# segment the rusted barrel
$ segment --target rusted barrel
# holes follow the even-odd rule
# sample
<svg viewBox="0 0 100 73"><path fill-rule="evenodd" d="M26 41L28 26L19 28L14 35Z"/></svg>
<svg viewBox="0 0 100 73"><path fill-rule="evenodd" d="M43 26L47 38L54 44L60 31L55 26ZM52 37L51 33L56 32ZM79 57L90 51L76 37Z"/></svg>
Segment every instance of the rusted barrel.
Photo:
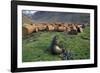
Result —
<svg viewBox="0 0 100 73"><path fill-rule="evenodd" d="M47 26L47 30L50 31L54 31L54 29L55 29L53 25L49 24Z"/></svg>
<svg viewBox="0 0 100 73"><path fill-rule="evenodd" d="M24 24L22 27L22 34L25 35L30 34L35 31L38 31L38 29L36 29L36 25L34 24Z"/></svg>
<svg viewBox="0 0 100 73"><path fill-rule="evenodd" d="M59 26L58 29L58 31L62 31L60 32L66 31L66 27L64 26Z"/></svg>
<svg viewBox="0 0 100 73"><path fill-rule="evenodd" d="M69 32L71 31L71 28L70 27L66 27L66 31Z"/></svg>
<svg viewBox="0 0 100 73"><path fill-rule="evenodd" d="M37 24L38 30L42 31L47 29L45 28L47 27L46 24Z"/></svg>
<svg viewBox="0 0 100 73"><path fill-rule="evenodd" d="M79 32L83 32L82 25L78 25L76 26L78 31Z"/></svg>

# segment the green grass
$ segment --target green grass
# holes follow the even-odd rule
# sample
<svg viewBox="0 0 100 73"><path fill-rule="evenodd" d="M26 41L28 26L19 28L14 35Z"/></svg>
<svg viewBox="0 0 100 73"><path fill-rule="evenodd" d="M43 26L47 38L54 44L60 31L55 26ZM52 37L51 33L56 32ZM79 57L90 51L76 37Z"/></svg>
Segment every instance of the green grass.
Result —
<svg viewBox="0 0 100 73"><path fill-rule="evenodd" d="M65 32L51 32L43 31L45 32L32 33L32 34L27 36L26 38L23 38L22 45L22 61L25 62L41 61L57 61L62 59L58 56L60 55L52 55L48 50L50 46L52 39L55 35L57 35L61 44L65 46L63 47L67 48L65 49L68 50L70 49L73 53L74 55L73 56L74 60L85 59L89 59L90 57L90 29L91 28L87 27L83 30L85 31L81 33L78 33L78 35L70 35Z"/></svg>

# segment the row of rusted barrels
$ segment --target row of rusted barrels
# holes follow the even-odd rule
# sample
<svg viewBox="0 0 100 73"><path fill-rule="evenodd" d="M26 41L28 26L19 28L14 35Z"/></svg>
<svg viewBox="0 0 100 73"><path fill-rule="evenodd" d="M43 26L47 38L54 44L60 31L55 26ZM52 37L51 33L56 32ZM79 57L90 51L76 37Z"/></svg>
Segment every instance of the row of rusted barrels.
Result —
<svg viewBox="0 0 100 73"><path fill-rule="evenodd" d="M22 27L22 31L23 35L31 34L32 32L45 31L53 31L66 32L76 31L77 32L83 32L82 25L80 24L73 24L59 23L61 24L53 23L55 24L51 23L53 24L47 23L40 23L38 24L24 24Z"/></svg>

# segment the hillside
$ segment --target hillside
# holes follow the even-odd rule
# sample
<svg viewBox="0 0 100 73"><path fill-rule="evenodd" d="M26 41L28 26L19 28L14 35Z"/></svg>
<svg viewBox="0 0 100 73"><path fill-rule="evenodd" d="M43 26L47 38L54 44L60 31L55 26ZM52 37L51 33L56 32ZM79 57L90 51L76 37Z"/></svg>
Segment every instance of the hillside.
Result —
<svg viewBox="0 0 100 73"><path fill-rule="evenodd" d="M74 23L81 23L82 24L91 22L90 21L90 15L87 13L77 13L63 12L54 12L42 11L38 11L33 14L26 14L26 16L31 18L34 22L61 22Z"/></svg>
<svg viewBox="0 0 100 73"><path fill-rule="evenodd" d="M22 24L26 23L27 24L33 23L33 20L27 16L25 15L23 15L22 18Z"/></svg>

